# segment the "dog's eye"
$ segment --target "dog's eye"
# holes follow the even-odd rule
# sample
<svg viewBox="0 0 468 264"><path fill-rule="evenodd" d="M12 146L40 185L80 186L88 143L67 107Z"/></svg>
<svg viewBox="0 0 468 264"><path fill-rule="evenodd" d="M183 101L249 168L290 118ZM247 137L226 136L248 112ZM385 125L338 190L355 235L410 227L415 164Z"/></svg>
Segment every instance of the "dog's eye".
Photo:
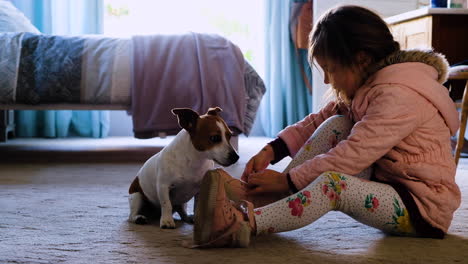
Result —
<svg viewBox="0 0 468 264"><path fill-rule="evenodd" d="M215 136L210 136L209 138L211 142L216 143L222 142L221 141L222 139L220 135L213 135Z"/></svg>

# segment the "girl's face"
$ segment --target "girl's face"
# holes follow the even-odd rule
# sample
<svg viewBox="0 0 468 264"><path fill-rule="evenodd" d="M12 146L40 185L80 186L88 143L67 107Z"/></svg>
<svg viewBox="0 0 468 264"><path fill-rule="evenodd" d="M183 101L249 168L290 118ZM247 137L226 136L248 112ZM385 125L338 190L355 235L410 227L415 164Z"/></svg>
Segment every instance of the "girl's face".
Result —
<svg viewBox="0 0 468 264"><path fill-rule="evenodd" d="M362 79L362 73L357 69L349 67L345 67L332 61L322 58L317 57L316 60L319 65L322 69L324 73L324 83L329 84L336 90L340 91L346 95L348 99L353 99L354 95L357 90L361 85Z"/></svg>

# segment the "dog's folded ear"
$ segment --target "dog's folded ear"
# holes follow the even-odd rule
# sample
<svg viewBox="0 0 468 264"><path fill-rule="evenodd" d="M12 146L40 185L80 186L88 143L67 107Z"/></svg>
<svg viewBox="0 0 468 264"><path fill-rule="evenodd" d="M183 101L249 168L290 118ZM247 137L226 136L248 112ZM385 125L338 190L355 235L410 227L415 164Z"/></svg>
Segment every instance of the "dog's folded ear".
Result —
<svg viewBox="0 0 468 264"><path fill-rule="evenodd" d="M178 117L178 122L180 126L190 132L196 127L197 120L199 119L199 114L195 111L191 109L187 108L174 108L173 110L172 108L172 113Z"/></svg>
<svg viewBox="0 0 468 264"><path fill-rule="evenodd" d="M223 110L219 107L215 107L213 108L209 108L207 114L210 115L219 115L217 114Z"/></svg>

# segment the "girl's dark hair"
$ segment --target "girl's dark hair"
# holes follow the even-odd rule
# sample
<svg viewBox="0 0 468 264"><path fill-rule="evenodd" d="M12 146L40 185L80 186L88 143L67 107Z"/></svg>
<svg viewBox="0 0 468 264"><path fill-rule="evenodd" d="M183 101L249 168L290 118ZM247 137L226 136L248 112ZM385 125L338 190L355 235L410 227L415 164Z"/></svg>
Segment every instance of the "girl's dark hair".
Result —
<svg viewBox="0 0 468 264"><path fill-rule="evenodd" d="M371 59L370 64L377 62L381 60L390 54L400 49L399 43L395 41L387 25L379 15L365 8L352 5L342 5L329 10L318 20L309 36L309 63L313 65L313 59L317 56L328 59L345 67L353 67L359 65L357 54L363 52Z"/></svg>

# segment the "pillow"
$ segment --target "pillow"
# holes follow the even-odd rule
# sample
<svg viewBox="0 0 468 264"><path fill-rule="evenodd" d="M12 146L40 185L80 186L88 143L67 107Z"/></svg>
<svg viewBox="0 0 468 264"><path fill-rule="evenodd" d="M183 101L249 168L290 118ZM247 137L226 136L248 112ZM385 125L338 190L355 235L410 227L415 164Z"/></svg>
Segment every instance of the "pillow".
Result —
<svg viewBox="0 0 468 264"><path fill-rule="evenodd" d="M0 0L0 32L23 32L40 33L40 32L23 13L16 8L11 2L4 0Z"/></svg>

